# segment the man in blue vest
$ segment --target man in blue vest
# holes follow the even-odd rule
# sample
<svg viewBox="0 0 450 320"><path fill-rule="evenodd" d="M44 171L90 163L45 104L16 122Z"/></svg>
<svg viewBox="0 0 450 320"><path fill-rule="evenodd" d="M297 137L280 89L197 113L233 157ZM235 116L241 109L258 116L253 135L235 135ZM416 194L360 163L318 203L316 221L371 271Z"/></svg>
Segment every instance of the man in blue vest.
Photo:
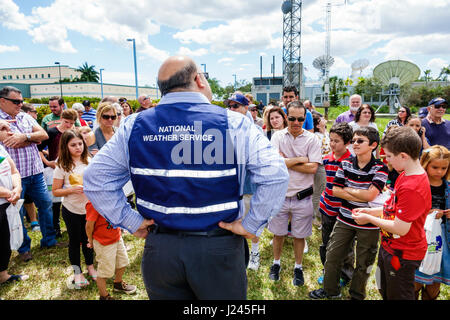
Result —
<svg viewBox="0 0 450 320"><path fill-rule="evenodd" d="M136 236L146 238L142 264L143 279L150 299L246 299L247 281L244 254L245 241L261 234L271 217L277 214L283 202L289 178L283 159L271 146L269 142L247 117L211 104L212 93L205 75L190 57L176 56L166 60L160 68L158 76L158 84L163 96L157 107L127 117L115 134L93 159L84 175L84 192L98 211L115 227L125 228ZM252 181L257 187L249 212L245 217L242 197L246 173L250 175ZM132 209L121 189L131 177L136 196L137 211Z"/></svg>

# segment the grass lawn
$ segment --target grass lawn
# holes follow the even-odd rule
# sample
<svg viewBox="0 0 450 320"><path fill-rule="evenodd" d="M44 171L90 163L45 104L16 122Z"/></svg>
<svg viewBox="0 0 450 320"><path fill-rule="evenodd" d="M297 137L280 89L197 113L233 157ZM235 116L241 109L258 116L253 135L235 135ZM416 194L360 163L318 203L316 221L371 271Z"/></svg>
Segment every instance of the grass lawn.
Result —
<svg viewBox="0 0 450 320"><path fill-rule="evenodd" d="M32 242L32 253L34 258L26 264L19 259L17 252L13 252L8 270L12 274L27 274L31 277L26 281L13 284L0 285L0 298L6 300L98 300L98 294L96 285L92 280L88 287L81 290L70 289L72 270L69 261L67 248L39 249L39 242L42 234L34 232L29 232ZM293 243L291 238L286 239L281 260L282 266L280 281L276 282L269 280L268 275L273 257L271 242L272 236L266 229L260 239L261 265L258 271L248 270L248 300L308 300L308 292L318 288L317 279L321 274L322 266L319 255L319 248L321 241L321 231L314 227L312 237L307 239L309 251L304 257L303 263L305 279L305 286L295 288L292 284L292 277L294 264ZM115 297L119 297L123 300L148 300L140 270L144 241L129 234L124 234L125 243L130 249L128 253L130 261L130 265L125 272L124 279L127 283L136 285L138 289L135 295L119 295L112 293L112 280L109 281L110 293ZM375 277L376 264L375 264L367 284L367 300L380 300ZM442 285L439 300L450 300L449 286ZM389 119L385 118L376 119L381 133ZM344 288L342 299L349 299L348 288ZM67 232L63 232L63 241L68 241ZM62 221L62 231L66 229ZM83 265L83 271L87 273L86 267Z"/></svg>
<svg viewBox="0 0 450 320"><path fill-rule="evenodd" d="M69 261L67 248L39 249L39 243L41 236L40 232L29 232L32 242L32 253L34 258L26 264L19 259L17 252L13 252L8 271L13 274L27 274L31 277L26 281L0 286L0 298L6 300L98 300L98 295L96 285L92 280L88 287L81 290L70 289L72 271ZM303 267L304 265L305 285L301 287L293 287L292 278L294 264L293 243L291 238L286 239L281 261L282 268L279 282L273 282L267 278L273 257L270 241L273 236L266 229L260 239L261 265L258 271L248 270L248 300L308 300L308 292L318 288L317 279L321 274L322 267L319 256L319 246L321 242L321 232L314 226L312 237L307 239L309 251L304 257ZM124 281L136 285L138 289L135 295L116 294L110 289L110 294L123 300L148 300L140 270L144 241L126 233L124 237L126 245L130 248L129 253L130 265L125 272ZM375 278L375 264L367 285L367 299L374 300L380 300ZM449 286L442 285L439 300L448 300L450 296ZM349 299L348 288L344 288L342 299ZM63 232L63 241L68 241L67 232ZM83 266L83 270L87 276L87 268ZM112 280L109 280L109 288L112 288ZM62 221L63 231L65 227Z"/></svg>

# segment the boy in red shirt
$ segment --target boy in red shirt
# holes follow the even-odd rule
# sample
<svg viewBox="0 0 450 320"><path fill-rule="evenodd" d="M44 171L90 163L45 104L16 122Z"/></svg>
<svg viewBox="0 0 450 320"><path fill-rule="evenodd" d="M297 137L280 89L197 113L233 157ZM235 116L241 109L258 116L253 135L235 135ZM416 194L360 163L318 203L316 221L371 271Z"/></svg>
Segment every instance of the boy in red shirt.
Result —
<svg viewBox="0 0 450 320"><path fill-rule="evenodd" d="M380 275L379 291L384 300L414 300L414 275L425 255L427 248L427 243L424 228L424 224L431 207L431 192L427 174L419 162L419 156L422 144L420 139L414 130L408 127L399 127L390 130L382 140L381 145L385 151L387 160L395 170L401 173L396 182L394 190L389 200L385 203L383 208L364 208L354 210L352 217L359 224L365 224L369 223L381 227L382 242L378 257L378 264Z"/></svg>
<svg viewBox="0 0 450 320"><path fill-rule="evenodd" d="M115 274L114 285L114 291L123 292L130 295L136 291L136 286L127 284L122 279L126 267L129 263L127 252L121 234L121 228L114 229L110 223L96 211L90 201L86 205L86 231L88 239L88 248L94 248L96 255L96 259L98 263L97 270L97 285L100 295L100 300L114 300L109 294L106 288L106 280Z"/></svg>

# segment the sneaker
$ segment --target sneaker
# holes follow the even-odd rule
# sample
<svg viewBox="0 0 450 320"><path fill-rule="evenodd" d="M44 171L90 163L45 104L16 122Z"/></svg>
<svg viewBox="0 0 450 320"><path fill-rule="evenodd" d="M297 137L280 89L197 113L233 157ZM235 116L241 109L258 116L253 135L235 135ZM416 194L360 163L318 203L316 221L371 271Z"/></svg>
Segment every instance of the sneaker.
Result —
<svg viewBox="0 0 450 320"><path fill-rule="evenodd" d="M260 256L259 252L254 253L252 252L251 251L249 262L248 269L257 270L258 270L260 262Z"/></svg>
<svg viewBox="0 0 450 320"><path fill-rule="evenodd" d="M108 295L104 297L102 296L101 295L99 300L116 300L108 294Z"/></svg>
<svg viewBox="0 0 450 320"><path fill-rule="evenodd" d="M281 266L278 264L273 264L270 269L269 278L274 281L278 281L280 277L279 278L280 269L281 271Z"/></svg>
<svg viewBox="0 0 450 320"><path fill-rule="evenodd" d="M336 299L341 298L341 294L334 296L328 295L323 288L322 288L309 292L308 296L312 299L316 299L314 300L321 299Z"/></svg>
<svg viewBox="0 0 450 320"><path fill-rule="evenodd" d="M293 285L296 286L300 286L304 285L304 278L302 269L298 268L295 268L294 271Z"/></svg>
<svg viewBox="0 0 450 320"><path fill-rule="evenodd" d="M34 232L39 232L40 230L40 226L38 222L36 221L32 222L31 223L31 231Z"/></svg>
<svg viewBox="0 0 450 320"><path fill-rule="evenodd" d="M132 294L136 292L136 286L127 284L123 281L121 282L117 282L119 283L114 282L114 291L121 292L128 294Z"/></svg>

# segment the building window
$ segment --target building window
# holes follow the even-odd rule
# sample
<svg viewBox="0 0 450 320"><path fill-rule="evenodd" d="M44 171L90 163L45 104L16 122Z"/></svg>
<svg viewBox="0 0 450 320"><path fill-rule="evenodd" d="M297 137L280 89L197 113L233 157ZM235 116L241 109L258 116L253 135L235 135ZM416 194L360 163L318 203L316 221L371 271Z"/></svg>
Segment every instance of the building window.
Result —
<svg viewBox="0 0 450 320"><path fill-rule="evenodd" d="M9 74L8 79L10 79L11 81L12 77L11 74L10 76Z"/></svg>
<svg viewBox="0 0 450 320"><path fill-rule="evenodd" d="M52 75L48 74L48 78L52 77L50 76Z"/></svg>
<svg viewBox="0 0 450 320"><path fill-rule="evenodd" d="M23 75L23 79L26 79L26 75Z"/></svg>
<svg viewBox="0 0 450 320"><path fill-rule="evenodd" d="M35 78L38 78L38 74L35 74Z"/></svg>
<svg viewBox="0 0 450 320"><path fill-rule="evenodd" d="M20 76L16 75L16 79L19 79L19 77Z"/></svg>
<svg viewBox="0 0 450 320"><path fill-rule="evenodd" d="M3 80L7 80L7 76L3 75Z"/></svg>
<svg viewBox="0 0 450 320"><path fill-rule="evenodd" d="M33 78L32 77L31 73L30 75L29 73L29 79Z"/></svg>
<svg viewBox="0 0 450 320"><path fill-rule="evenodd" d="M41 78L44 78L44 74L41 74Z"/></svg>

